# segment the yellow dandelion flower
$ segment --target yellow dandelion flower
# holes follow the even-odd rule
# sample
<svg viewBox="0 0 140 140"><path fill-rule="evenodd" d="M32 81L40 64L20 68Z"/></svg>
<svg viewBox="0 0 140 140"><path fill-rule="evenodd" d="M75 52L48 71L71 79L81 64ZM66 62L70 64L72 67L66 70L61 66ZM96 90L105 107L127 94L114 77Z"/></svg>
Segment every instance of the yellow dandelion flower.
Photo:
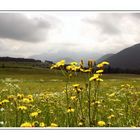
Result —
<svg viewBox="0 0 140 140"><path fill-rule="evenodd" d="M65 60L62 60L58 62L57 63L52 65L50 69L57 68L58 68L65 65Z"/></svg>
<svg viewBox="0 0 140 140"><path fill-rule="evenodd" d="M91 105L98 105L102 103L99 101L94 101L96 102L92 102Z"/></svg>
<svg viewBox="0 0 140 140"><path fill-rule="evenodd" d="M99 68L103 68L104 65L101 63L96 66Z"/></svg>
<svg viewBox="0 0 140 140"><path fill-rule="evenodd" d="M70 96L71 100L76 100L76 96L71 96L71 98Z"/></svg>
<svg viewBox="0 0 140 140"><path fill-rule="evenodd" d="M63 66L65 64L65 60L62 60L58 62L57 61L56 65L61 66Z"/></svg>
<svg viewBox="0 0 140 140"><path fill-rule="evenodd" d="M57 127L59 126L55 123L51 123L50 127Z"/></svg>
<svg viewBox="0 0 140 140"><path fill-rule="evenodd" d="M79 93L82 91L82 88L76 88L76 92Z"/></svg>
<svg viewBox="0 0 140 140"><path fill-rule="evenodd" d="M14 95L11 95L7 96L7 98L10 102L11 101L15 99L15 96Z"/></svg>
<svg viewBox="0 0 140 140"><path fill-rule="evenodd" d="M33 99L33 95L28 95L27 98L29 99Z"/></svg>
<svg viewBox="0 0 140 140"><path fill-rule="evenodd" d="M19 106L18 109L21 110L27 110L27 107L25 106Z"/></svg>
<svg viewBox="0 0 140 140"><path fill-rule="evenodd" d="M79 126L83 126L83 122L79 122L78 125Z"/></svg>
<svg viewBox="0 0 140 140"><path fill-rule="evenodd" d="M37 117L38 116L38 112L33 112L29 114L31 115L29 116L33 117Z"/></svg>
<svg viewBox="0 0 140 140"><path fill-rule="evenodd" d="M32 127L32 124L30 122L26 122L20 125L22 126L19 127Z"/></svg>
<svg viewBox="0 0 140 140"><path fill-rule="evenodd" d="M39 127L39 122L37 121L33 122L32 121L32 126L35 127Z"/></svg>
<svg viewBox="0 0 140 140"><path fill-rule="evenodd" d="M111 114L113 115L111 115L106 118L110 119L115 117L115 115Z"/></svg>
<svg viewBox="0 0 140 140"><path fill-rule="evenodd" d="M121 87L125 87L125 85L121 85Z"/></svg>
<svg viewBox="0 0 140 140"><path fill-rule="evenodd" d="M80 66L70 65L71 66L67 66L66 69L66 70L71 71L76 71L80 69Z"/></svg>
<svg viewBox="0 0 140 140"><path fill-rule="evenodd" d="M26 104L30 103L30 100L27 98L23 98L22 102L24 103L28 103Z"/></svg>
<svg viewBox="0 0 140 140"><path fill-rule="evenodd" d="M75 88L77 88L81 85L79 84L74 84L73 87Z"/></svg>
<svg viewBox="0 0 140 140"><path fill-rule="evenodd" d="M100 75L99 74L95 74L88 80L91 81L98 79Z"/></svg>
<svg viewBox="0 0 140 140"><path fill-rule="evenodd" d="M81 70L79 71L84 72L84 69L82 68L79 69Z"/></svg>
<svg viewBox="0 0 140 140"><path fill-rule="evenodd" d="M99 70L97 71L95 72L97 73L103 73L103 70Z"/></svg>
<svg viewBox="0 0 140 140"><path fill-rule="evenodd" d="M9 100L5 99L1 102L4 103L9 103Z"/></svg>
<svg viewBox="0 0 140 140"><path fill-rule="evenodd" d="M24 95L25 94L17 94L17 99L23 99Z"/></svg>
<svg viewBox="0 0 140 140"><path fill-rule="evenodd" d="M45 127L45 123L44 122L40 122L39 126L41 127Z"/></svg>
<svg viewBox="0 0 140 140"><path fill-rule="evenodd" d="M80 66L75 66L73 70L73 71L77 71L80 70Z"/></svg>
<svg viewBox="0 0 140 140"><path fill-rule="evenodd" d="M105 61L103 61L102 64L105 65L109 65L109 62Z"/></svg>
<svg viewBox="0 0 140 140"><path fill-rule="evenodd" d="M67 70L69 71L73 69L72 68L71 66L67 66L66 69Z"/></svg>
<svg viewBox="0 0 140 140"><path fill-rule="evenodd" d="M103 121L98 121L97 125L98 123L98 126L102 126L101 127L106 125L107 124Z"/></svg>
<svg viewBox="0 0 140 140"><path fill-rule="evenodd" d="M56 68L58 67L54 64L49 68L52 69Z"/></svg>
<svg viewBox="0 0 140 140"><path fill-rule="evenodd" d="M71 62L70 65L77 65L79 63L75 62Z"/></svg>
<svg viewBox="0 0 140 140"><path fill-rule="evenodd" d="M91 69L86 69L88 70L83 70L84 73L88 73L91 72Z"/></svg>
<svg viewBox="0 0 140 140"><path fill-rule="evenodd" d="M75 111L73 108L69 107L67 111L67 113L71 113Z"/></svg>

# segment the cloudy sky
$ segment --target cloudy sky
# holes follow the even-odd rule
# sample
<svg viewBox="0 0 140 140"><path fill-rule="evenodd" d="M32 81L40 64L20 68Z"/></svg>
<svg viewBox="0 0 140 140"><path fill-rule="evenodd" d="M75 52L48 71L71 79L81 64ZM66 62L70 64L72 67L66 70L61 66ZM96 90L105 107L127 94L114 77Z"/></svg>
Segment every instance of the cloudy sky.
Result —
<svg viewBox="0 0 140 140"><path fill-rule="evenodd" d="M35 55L44 54L61 55L62 58L64 54L69 55L68 51L75 55L79 53L86 54L90 53L97 54L115 53L123 49L140 42L140 14L138 13L124 12L126 13L118 12L113 13L109 12L99 12L91 11L93 12L75 11L47 11L45 12L24 12L16 13L18 12L8 13L0 13L0 56L26 57L29 57Z"/></svg>

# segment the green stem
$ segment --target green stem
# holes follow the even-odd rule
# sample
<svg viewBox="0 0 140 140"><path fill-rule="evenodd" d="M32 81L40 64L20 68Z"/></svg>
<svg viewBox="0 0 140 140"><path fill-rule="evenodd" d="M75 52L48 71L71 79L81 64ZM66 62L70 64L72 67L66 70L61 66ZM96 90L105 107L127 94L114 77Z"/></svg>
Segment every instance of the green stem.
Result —
<svg viewBox="0 0 140 140"><path fill-rule="evenodd" d="M82 118L83 120L83 112L82 108L83 110L82 105L82 93L79 95L78 93L79 103L81 112ZM80 95L81 95L81 96L80 97Z"/></svg>
<svg viewBox="0 0 140 140"><path fill-rule="evenodd" d="M67 103L66 107L68 110L69 106L69 102L68 91L68 79L66 82L66 101ZM67 117L66 126L68 127L70 122L69 119L69 113L67 113Z"/></svg>
<svg viewBox="0 0 140 140"><path fill-rule="evenodd" d="M90 107L91 101L91 84L89 80L88 89L88 118L89 126L91 126L91 111Z"/></svg>

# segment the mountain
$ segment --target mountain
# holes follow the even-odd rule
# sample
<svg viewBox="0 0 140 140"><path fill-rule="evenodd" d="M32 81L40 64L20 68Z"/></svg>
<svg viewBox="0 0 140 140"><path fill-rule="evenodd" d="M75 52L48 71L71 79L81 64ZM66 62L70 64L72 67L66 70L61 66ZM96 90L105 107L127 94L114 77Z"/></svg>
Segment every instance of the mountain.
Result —
<svg viewBox="0 0 140 140"><path fill-rule="evenodd" d="M63 59L66 59L66 63L68 60L68 62L75 61L80 62L80 61L82 58L85 62L89 60L87 59L91 59L96 60L102 56L104 54L95 52L88 52L87 50L87 52L83 50L76 51L70 50L66 50L66 49L64 50L52 51L48 51L48 52L37 55L30 56L30 58L42 60L42 61L49 60L55 62L57 62Z"/></svg>
<svg viewBox="0 0 140 140"><path fill-rule="evenodd" d="M69 57L64 57L66 58L60 58L57 62L60 60L65 60L67 64L68 64L75 61L75 60Z"/></svg>
<svg viewBox="0 0 140 140"><path fill-rule="evenodd" d="M114 55L113 53L109 53L111 54L106 54L101 57L97 60L97 63L99 63Z"/></svg>
<svg viewBox="0 0 140 140"><path fill-rule="evenodd" d="M110 67L115 68L125 69L134 70L140 70L140 44L135 44L137 45L134 45L119 52L106 59L105 60L109 62L110 62Z"/></svg>

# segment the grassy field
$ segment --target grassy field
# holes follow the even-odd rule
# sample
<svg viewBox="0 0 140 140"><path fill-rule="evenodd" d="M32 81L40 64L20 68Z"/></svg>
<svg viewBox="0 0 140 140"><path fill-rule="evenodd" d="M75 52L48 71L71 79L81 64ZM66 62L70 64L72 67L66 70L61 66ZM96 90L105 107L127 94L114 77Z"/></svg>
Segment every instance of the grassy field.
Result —
<svg viewBox="0 0 140 140"><path fill-rule="evenodd" d="M72 73L73 75L68 82L60 70L54 70L39 68L30 69L16 68L0 68L0 123L1 127L53 127L115 127L140 127L140 118L139 120L140 112L140 75L126 74L105 74L102 76L103 82L96 82L94 81L89 83L89 75L85 73Z"/></svg>

